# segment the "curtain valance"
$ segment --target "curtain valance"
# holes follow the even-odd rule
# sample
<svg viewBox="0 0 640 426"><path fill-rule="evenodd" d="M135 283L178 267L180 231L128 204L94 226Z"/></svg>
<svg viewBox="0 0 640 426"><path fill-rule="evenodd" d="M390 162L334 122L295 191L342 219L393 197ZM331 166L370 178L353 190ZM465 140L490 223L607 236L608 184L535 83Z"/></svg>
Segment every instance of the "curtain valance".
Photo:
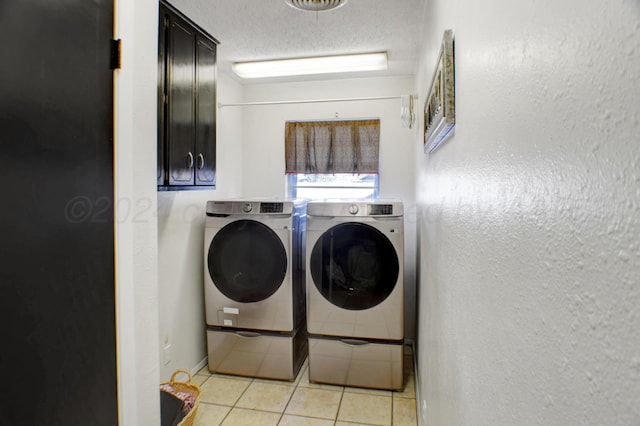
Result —
<svg viewBox="0 0 640 426"><path fill-rule="evenodd" d="M286 173L302 173L306 174L321 173L378 173L378 165L380 126L380 119L361 120L298 121L288 121L285 125L285 147Z"/></svg>

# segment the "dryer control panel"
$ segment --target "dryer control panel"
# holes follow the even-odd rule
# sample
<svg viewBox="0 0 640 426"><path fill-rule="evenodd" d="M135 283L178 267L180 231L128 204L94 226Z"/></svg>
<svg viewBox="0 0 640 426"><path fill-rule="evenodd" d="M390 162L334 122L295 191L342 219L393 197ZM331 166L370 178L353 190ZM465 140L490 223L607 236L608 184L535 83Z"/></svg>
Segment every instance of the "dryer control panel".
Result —
<svg viewBox="0 0 640 426"><path fill-rule="evenodd" d="M283 208L284 204L281 202L263 202L261 203L260 204L260 213L283 213Z"/></svg>
<svg viewBox="0 0 640 426"><path fill-rule="evenodd" d="M393 215L393 205L391 204L369 204L368 207L369 209L368 214L371 215Z"/></svg>
<svg viewBox="0 0 640 426"><path fill-rule="evenodd" d="M291 201L274 201L252 200L225 200L223 201L208 201L206 207L206 212L207 216L220 217L225 217L231 215L261 214L290 215L294 212L294 203Z"/></svg>

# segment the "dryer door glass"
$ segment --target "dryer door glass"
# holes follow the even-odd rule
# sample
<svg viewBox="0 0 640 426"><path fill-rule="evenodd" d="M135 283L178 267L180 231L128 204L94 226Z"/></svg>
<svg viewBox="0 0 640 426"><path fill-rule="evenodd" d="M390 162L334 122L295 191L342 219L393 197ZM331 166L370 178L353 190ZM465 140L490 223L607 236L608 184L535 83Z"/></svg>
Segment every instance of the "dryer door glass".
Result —
<svg viewBox="0 0 640 426"><path fill-rule="evenodd" d="M361 223L342 223L331 228L322 234L313 247L310 258L310 270L314 284L321 294L331 303L342 308L352 310L361 310L373 307L385 300L393 290L397 282L399 271L398 257L392 244L386 236L374 227Z"/></svg>
<svg viewBox="0 0 640 426"><path fill-rule="evenodd" d="M208 250L208 270L214 284L225 296L235 301L243 303L258 302L266 299L275 293L282 283L286 275L287 263L286 250L280 239L273 230L260 222L249 220L239 220L230 223L222 228L214 237Z"/></svg>

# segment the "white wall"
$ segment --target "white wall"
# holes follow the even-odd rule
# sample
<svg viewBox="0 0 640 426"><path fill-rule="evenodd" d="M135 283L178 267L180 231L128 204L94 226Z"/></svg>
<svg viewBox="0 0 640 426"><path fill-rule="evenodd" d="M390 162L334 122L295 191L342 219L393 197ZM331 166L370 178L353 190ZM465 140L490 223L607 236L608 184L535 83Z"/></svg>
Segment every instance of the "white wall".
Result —
<svg viewBox="0 0 640 426"><path fill-rule="evenodd" d="M155 425L160 423L158 353L157 223L156 218L156 162L155 158L157 115L156 110L157 30L158 8L156 0L142 0L134 2L116 0L115 37L122 39L122 69L115 72L115 181L116 291L119 421L122 426Z"/></svg>
<svg viewBox="0 0 640 426"><path fill-rule="evenodd" d="M158 281L160 318L159 322L160 376L163 381L168 379L176 369L194 370L202 366L206 355L205 322L203 296L204 269L203 258L205 205L208 200L236 197L241 194L242 178L242 143L243 131L241 111L237 110L218 111L217 132L216 169L217 188L213 190L203 190L158 192L158 260L159 274ZM237 102L241 100L242 88L235 81L219 73L218 86L218 102ZM169 360L164 355L165 345L171 345Z"/></svg>
<svg viewBox="0 0 640 426"><path fill-rule="evenodd" d="M596 2L543 0L519 2L496 0L489 2L431 0L425 3L423 41L417 90L424 100L443 31L450 27L455 33L457 123L455 135L430 156L423 155L419 135L414 145L417 158L417 199L419 203L419 243L418 406L422 425L640 425L640 314L640 143L640 3L634 0Z"/></svg>
<svg viewBox="0 0 640 426"><path fill-rule="evenodd" d="M217 174L218 190L157 193L156 185L157 113L157 34L158 2L154 0L127 2L116 0L116 37L122 38L122 69L116 72L115 176L116 182L116 270L120 423L124 426L155 425L160 423L158 383L168 380L173 370L196 368L206 357L202 296L202 259L204 207L207 200L217 197L239 196L242 185L241 164L242 119L240 111L230 111L218 115ZM238 84L219 74L218 99L222 102L239 102L243 91ZM165 341L172 344L172 361L166 366L163 361L162 350Z"/></svg>
<svg viewBox="0 0 640 426"><path fill-rule="evenodd" d="M285 197L285 169L284 136L285 122L289 120L300 120L379 117L381 121L380 155L380 196L384 198L397 198L403 201L405 208L405 337L413 340L415 320L415 260L414 158L413 143L415 130L402 127L400 116L400 99L340 102L250 106L242 106L245 131L244 136L243 169L243 195L249 197ZM282 84L245 85L245 102L305 100L409 95L413 90L414 81L412 77L400 78L376 78L337 80ZM223 114L233 107L224 107Z"/></svg>

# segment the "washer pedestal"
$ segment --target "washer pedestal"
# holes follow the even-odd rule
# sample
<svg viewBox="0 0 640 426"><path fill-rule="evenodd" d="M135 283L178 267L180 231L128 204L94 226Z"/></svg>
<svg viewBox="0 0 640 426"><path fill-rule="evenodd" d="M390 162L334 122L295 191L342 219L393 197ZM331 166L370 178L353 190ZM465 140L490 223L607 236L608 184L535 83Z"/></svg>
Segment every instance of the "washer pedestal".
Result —
<svg viewBox="0 0 640 426"><path fill-rule="evenodd" d="M403 342L393 343L376 343L353 339L342 338L309 337L309 382L378 389L403 390L403 361L404 347Z"/></svg>
<svg viewBox="0 0 640 426"><path fill-rule="evenodd" d="M305 330L299 330L294 335L216 328L209 328L207 331L208 367L211 372L225 374L271 379L294 381L306 356L307 350L307 340Z"/></svg>

